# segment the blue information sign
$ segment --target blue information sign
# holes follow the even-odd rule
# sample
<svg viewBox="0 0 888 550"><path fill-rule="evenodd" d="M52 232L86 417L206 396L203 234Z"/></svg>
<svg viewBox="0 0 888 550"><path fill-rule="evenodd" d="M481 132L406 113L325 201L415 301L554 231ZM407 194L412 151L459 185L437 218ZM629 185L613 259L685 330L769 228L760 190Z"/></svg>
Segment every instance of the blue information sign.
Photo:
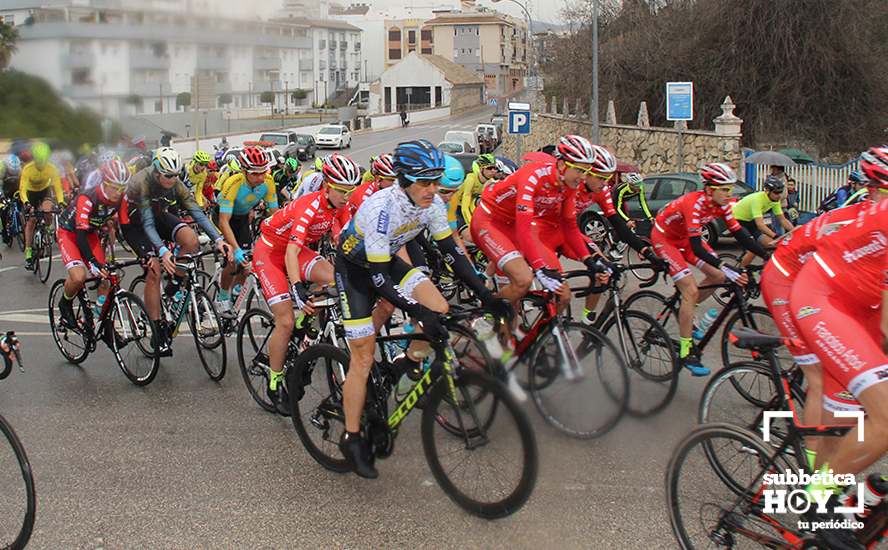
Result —
<svg viewBox="0 0 888 550"><path fill-rule="evenodd" d="M497 98L490 98L489 102L490 104L490 106L496 106L498 102Z"/></svg>
<svg viewBox="0 0 888 550"><path fill-rule="evenodd" d="M667 100L667 120L672 121L688 121L693 120L693 82L673 82L666 84Z"/></svg>

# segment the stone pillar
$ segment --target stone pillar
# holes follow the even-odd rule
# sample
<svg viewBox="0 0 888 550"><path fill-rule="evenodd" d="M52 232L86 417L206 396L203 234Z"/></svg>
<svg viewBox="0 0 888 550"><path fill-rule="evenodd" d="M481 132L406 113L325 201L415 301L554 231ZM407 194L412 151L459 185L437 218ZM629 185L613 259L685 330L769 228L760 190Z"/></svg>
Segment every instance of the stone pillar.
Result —
<svg viewBox="0 0 888 550"><path fill-rule="evenodd" d="M554 115L558 114L557 113L557 100L555 96L553 95L551 99L551 104L550 113Z"/></svg>
<svg viewBox="0 0 888 550"><path fill-rule="evenodd" d="M606 118L605 123L610 124L617 125L615 110L615 105L613 100L608 101Z"/></svg>
<svg viewBox="0 0 888 550"><path fill-rule="evenodd" d="M579 99L577 99L575 103L575 114L580 115L582 111L581 108L581 100Z"/></svg>
<svg viewBox="0 0 888 550"><path fill-rule="evenodd" d="M642 127L650 127L648 112L646 102L641 102L638 114L637 122L637 126Z"/></svg>
<svg viewBox="0 0 888 550"><path fill-rule="evenodd" d="M569 116L569 103L566 97L563 100L563 116L565 117Z"/></svg>
<svg viewBox="0 0 888 550"><path fill-rule="evenodd" d="M743 120L733 114L733 111L736 106L733 103L730 96L726 96L725 100L721 106L723 114L713 119L715 126L715 133L722 135L742 135L741 127Z"/></svg>

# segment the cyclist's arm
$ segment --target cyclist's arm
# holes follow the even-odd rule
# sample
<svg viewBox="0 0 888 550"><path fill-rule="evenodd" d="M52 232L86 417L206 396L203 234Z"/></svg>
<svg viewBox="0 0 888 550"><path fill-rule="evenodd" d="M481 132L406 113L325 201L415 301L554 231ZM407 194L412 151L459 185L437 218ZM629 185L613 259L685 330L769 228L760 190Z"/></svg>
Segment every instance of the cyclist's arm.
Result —
<svg viewBox="0 0 888 550"><path fill-rule="evenodd" d="M277 191L277 187L273 179L270 175L266 175L265 182L268 189L264 199L266 205L268 209L268 214L269 216L278 211L279 207Z"/></svg>
<svg viewBox="0 0 888 550"><path fill-rule="evenodd" d="M92 231L90 224L90 217L92 205L88 197L84 195L80 195L77 200L75 214L75 235L77 244L81 257L87 265L96 264L96 259L89 241L89 236Z"/></svg>
<svg viewBox="0 0 888 550"><path fill-rule="evenodd" d="M478 274L469 260L463 248L458 245L452 233L444 237L435 239L446 261L456 276L466 283L479 298L483 304L489 303L493 296L492 292L486 288L485 283Z"/></svg>
<svg viewBox="0 0 888 550"><path fill-rule="evenodd" d="M214 241L218 241L223 239L218 230L212 222L206 215L185 185L177 181L174 188L178 196L176 203L186 209L192 218L205 233Z"/></svg>
<svg viewBox="0 0 888 550"><path fill-rule="evenodd" d="M644 192L643 186L638 193L639 199L640 204L647 218L650 219L654 217L651 213L647 205Z"/></svg>
<svg viewBox="0 0 888 550"><path fill-rule="evenodd" d="M716 268L719 268L721 264L717 257L712 254L704 247L701 234L699 232L690 236L689 237L690 247L695 256L706 263ZM751 238L746 230L741 228L742 231L746 232L747 237Z"/></svg>
<svg viewBox="0 0 888 550"><path fill-rule="evenodd" d="M628 211L628 207L625 207L625 195L628 190L628 186L623 186L619 191L617 195L617 202L615 206L615 210L624 221L629 221ZM624 206L626 210L624 213Z"/></svg>
<svg viewBox="0 0 888 550"><path fill-rule="evenodd" d="M459 190L460 196L460 207L464 221L468 225L470 225L474 207L474 196L473 198L474 182L478 177L474 174L469 174L464 181Z"/></svg>
<svg viewBox="0 0 888 550"><path fill-rule="evenodd" d="M576 192L572 192L562 206L562 211L564 218L564 235L567 245L574 250L577 254L581 254L580 261L584 260L592 254L582 254L588 251L585 240L580 230L576 220ZM610 207L613 208L611 202ZM612 213L616 218L615 213Z"/></svg>
<svg viewBox="0 0 888 550"><path fill-rule="evenodd" d="M539 178L546 175L547 167L533 172L523 179L516 182L517 190L515 225L517 245L525 259L534 271L547 267L538 250L533 238L532 223L534 215L534 206L533 197L536 192ZM547 266L558 270L561 266Z"/></svg>
<svg viewBox="0 0 888 550"><path fill-rule="evenodd" d="M19 194L21 199L24 204L28 204L29 202L28 194L27 194L30 181L29 174L30 168L23 169L20 177L19 186Z"/></svg>
<svg viewBox="0 0 888 550"><path fill-rule="evenodd" d="M236 250L240 248L240 246L230 226L230 222L232 215L230 212L220 212L218 218L219 226L217 227L227 242Z"/></svg>
<svg viewBox="0 0 888 550"><path fill-rule="evenodd" d="M749 251L766 260L769 256L767 251L753 239L749 232L744 227L740 227L736 230L732 230L732 233L736 240L745 248Z"/></svg>

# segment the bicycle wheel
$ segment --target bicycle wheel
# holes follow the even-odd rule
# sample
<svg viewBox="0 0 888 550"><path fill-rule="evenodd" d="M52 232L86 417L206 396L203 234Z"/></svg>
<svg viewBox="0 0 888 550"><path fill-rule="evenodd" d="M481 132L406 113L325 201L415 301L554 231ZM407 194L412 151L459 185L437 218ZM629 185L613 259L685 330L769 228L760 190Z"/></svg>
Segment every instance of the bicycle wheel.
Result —
<svg viewBox="0 0 888 550"><path fill-rule="evenodd" d="M131 382L139 386L145 386L154 380L159 368L160 356L157 352L157 333L155 324L142 300L130 292L121 291L114 299L110 322L115 335L112 346L112 351L122 371Z"/></svg>
<svg viewBox="0 0 888 550"><path fill-rule="evenodd" d="M723 365L727 367L737 362L752 361L759 359L751 350L740 349L732 345L728 337L731 331L742 326L747 326L766 334L777 335L781 334L776 323L768 310L764 307L752 306L750 310L751 322L747 323L743 319L739 310L732 314L726 323L722 335L721 348ZM775 349L780 367L784 370L790 370L794 368L795 362L786 346Z"/></svg>
<svg viewBox="0 0 888 550"><path fill-rule="evenodd" d="M713 298L723 307L727 305L733 295L726 289L717 289L713 295ZM741 258L732 253L722 253L717 256L719 262L725 262L737 266L740 264Z"/></svg>
<svg viewBox="0 0 888 550"><path fill-rule="evenodd" d="M9 445L4 444L0 441L0 495L0 549L21 550L25 548L30 538L35 520L36 508L35 487L31 467L23 447L15 432L6 419L0 416L0 431Z"/></svg>
<svg viewBox="0 0 888 550"><path fill-rule="evenodd" d="M294 427L302 443L310 455L320 464L327 469L338 472L349 472L350 468L338 448L338 444L345 429L345 423L342 405L342 387L349 364L349 356L345 351L327 344L319 344L309 348L299 355L287 374L287 384Z"/></svg>
<svg viewBox="0 0 888 550"><path fill-rule="evenodd" d="M560 337L552 329L541 335L528 361L530 393L539 411L552 426L571 437L587 439L600 437L614 428L626 410L629 396L629 380L626 366L621 354L607 338L595 329L578 323L564 323ZM565 354L570 355L570 362L566 361Z"/></svg>
<svg viewBox="0 0 888 550"><path fill-rule="evenodd" d="M128 290L129 292L138 296L144 296L144 292L146 281L146 276L143 274L134 278L130 283Z"/></svg>
<svg viewBox="0 0 888 550"><path fill-rule="evenodd" d="M74 315L78 323L78 328L71 328L62 322L61 314L58 308L59 301L64 293L64 279L59 279L53 284L49 296L48 310L50 324L54 340L63 356L71 363L80 364L86 359L90 352L90 343L87 334L86 324L92 321L86 315L89 305L80 292L76 295L73 304Z"/></svg>
<svg viewBox="0 0 888 550"><path fill-rule="evenodd" d="M672 340L676 350L680 350L680 344L678 307L666 306L667 298L658 292L649 290L641 290L629 296L624 302L624 308L646 313L655 319L663 328Z"/></svg>
<svg viewBox="0 0 888 550"><path fill-rule="evenodd" d="M779 548L793 547L781 534L787 531L795 535L799 516L788 514L764 515L761 504L753 501L762 487L762 476L767 473L785 473L789 466L781 457L774 457L771 449L751 432L739 427L718 423L697 426L677 447L666 470L667 509L673 533L683 550L730 548L739 550L764 547Z"/></svg>
<svg viewBox="0 0 888 550"><path fill-rule="evenodd" d="M24 252L26 247L25 232L25 221L24 216L22 212L17 210L15 214L16 218L16 224L18 231L16 235L16 239L19 247L22 252Z"/></svg>
<svg viewBox="0 0 888 550"><path fill-rule="evenodd" d="M622 314L623 328L620 332L616 314L612 316L603 327L602 332L613 342L625 342L621 347L628 368L630 392L627 412L632 416L645 417L655 414L670 404L675 395L678 382L678 357L667 333L651 316L642 312L629 310Z"/></svg>
<svg viewBox="0 0 888 550"><path fill-rule="evenodd" d="M34 248L33 252L35 261L35 274L42 283L46 283L50 275L52 264L52 245L48 235L45 231L42 230L39 238L40 244ZM34 240L37 241L36 235Z"/></svg>
<svg viewBox="0 0 888 550"><path fill-rule="evenodd" d="M270 372L268 349L268 341L274 328L274 319L271 314L260 309L249 309L238 326L236 346L240 370L248 390L253 399L266 411L276 413L276 408L267 396L267 390L269 386Z"/></svg>
<svg viewBox="0 0 888 550"><path fill-rule="evenodd" d="M204 289L195 286L192 290L190 303L186 305L189 327L194 337L196 348L202 364L211 379L218 381L224 377L226 370L227 350L220 317L211 300Z"/></svg>
<svg viewBox="0 0 888 550"><path fill-rule="evenodd" d="M251 289L246 298L246 309L248 310L256 308L270 313L270 308L264 295L261 291L257 291L258 285L258 278L257 280L257 286Z"/></svg>
<svg viewBox="0 0 888 550"><path fill-rule="evenodd" d="M659 272L652 269L631 269L630 271L643 285L651 282L659 276ZM630 250L627 246L623 252L623 256L626 261L647 262L647 259L642 256L638 251ZM645 237L638 237L638 239L642 241L646 247L651 247L651 243L649 239Z"/></svg>
<svg viewBox="0 0 888 550"><path fill-rule="evenodd" d="M538 471L538 450L529 418L504 385L484 373L469 369L461 368L455 371L452 387L446 377L439 380L431 390L428 402L423 412L421 432L424 451L432 473L443 490L457 505L477 516L490 519L506 517L516 512L527 502L534 488ZM500 410L495 422L486 426L475 406L474 396L480 393L491 395ZM454 433L443 426L461 426L460 433ZM438 420L441 416L448 420L443 424Z"/></svg>

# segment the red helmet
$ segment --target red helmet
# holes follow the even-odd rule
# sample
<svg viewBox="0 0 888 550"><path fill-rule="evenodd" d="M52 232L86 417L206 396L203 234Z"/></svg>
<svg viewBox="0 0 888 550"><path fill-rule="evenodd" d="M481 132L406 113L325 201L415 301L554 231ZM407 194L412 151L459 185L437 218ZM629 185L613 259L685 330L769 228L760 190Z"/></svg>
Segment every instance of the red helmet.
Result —
<svg viewBox="0 0 888 550"><path fill-rule="evenodd" d="M393 164L393 156L389 154L381 154L374 159L371 168L372 173L378 177L394 179L397 177Z"/></svg>
<svg viewBox="0 0 888 550"><path fill-rule="evenodd" d="M251 172L259 172L267 169L269 162L269 158L265 151L255 146L246 146L241 152L239 162L243 170Z"/></svg>
<svg viewBox="0 0 888 550"><path fill-rule="evenodd" d="M117 189L125 187L130 182L131 173L128 167L121 161L117 159L114 159L102 165L100 169L104 184Z"/></svg>
<svg viewBox="0 0 888 550"><path fill-rule="evenodd" d="M704 185L713 186L733 185L738 181L735 172L728 165L721 163L710 163L703 166L700 170L699 174Z"/></svg>
<svg viewBox="0 0 888 550"><path fill-rule="evenodd" d="M360 183L361 177L360 167L351 159L343 155L337 154L332 154L324 157L322 164L322 171L325 181L340 186L356 186Z"/></svg>
<svg viewBox="0 0 888 550"><path fill-rule="evenodd" d="M868 180L867 185L884 189L888 189L888 146L874 147L861 154L860 168Z"/></svg>
<svg viewBox="0 0 888 550"><path fill-rule="evenodd" d="M556 146L556 156L561 159L570 162L591 164L592 171L602 174L608 174L613 173L616 169L616 160L611 152L605 148L600 146L594 145L584 137L576 135L565 135L560 138Z"/></svg>

